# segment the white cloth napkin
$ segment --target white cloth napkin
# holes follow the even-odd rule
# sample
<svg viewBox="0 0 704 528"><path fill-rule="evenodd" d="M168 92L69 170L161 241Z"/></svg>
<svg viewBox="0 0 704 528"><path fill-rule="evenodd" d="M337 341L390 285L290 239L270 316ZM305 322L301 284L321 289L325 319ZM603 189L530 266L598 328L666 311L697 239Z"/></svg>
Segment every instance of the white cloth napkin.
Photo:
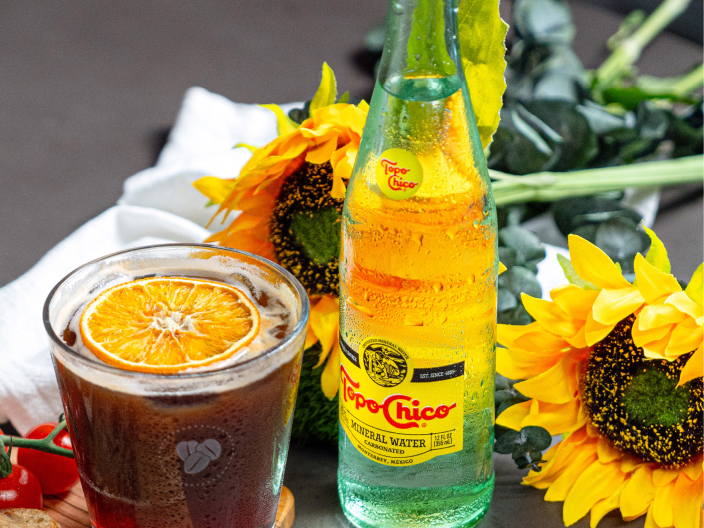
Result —
<svg viewBox="0 0 704 528"><path fill-rule="evenodd" d="M205 207L208 200L192 187L191 183L202 176L211 174L223 177L235 177L251 154L247 149L231 147L240 142L261 146L276 137L276 121L272 112L254 105L233 103L225 98L196 87L187 91L176 123L156 165L125 180L123 194L116 205L85 224L51 250L33 267L18 279L0 289L0 395L0 423L5 414L22 435L37 423L56 419L62 410L41 315L44 302L50 290L61 278L85 262L125 248L168 242L202 242L210 233L204 228L214 211ZM547 257L539 266L538 277L546 297L550 289L566 281L554 255L565 250L547 246ZM284 106L286 112L296 103ZM213 228L218 229L220 222L216 221Z"/></svg>

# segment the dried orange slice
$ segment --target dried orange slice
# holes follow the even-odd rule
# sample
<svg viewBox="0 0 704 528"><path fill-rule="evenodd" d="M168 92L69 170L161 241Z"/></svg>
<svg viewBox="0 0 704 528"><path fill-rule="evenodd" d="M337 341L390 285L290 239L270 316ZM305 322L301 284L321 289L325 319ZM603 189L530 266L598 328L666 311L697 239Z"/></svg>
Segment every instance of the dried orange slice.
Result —
<svg viewBox="0 0 704 528"><path fill-rule="evenodd" d="M81 316L80 331L83 342L90 351L106 363L127 370L160 373L171 373L191 368L204 366L230 357L239 349L250 343L259 332L260 318L258 310L242 291L225 284L207 280L178 277L153 277L119 284L102 292L89 303Z"/></svg>

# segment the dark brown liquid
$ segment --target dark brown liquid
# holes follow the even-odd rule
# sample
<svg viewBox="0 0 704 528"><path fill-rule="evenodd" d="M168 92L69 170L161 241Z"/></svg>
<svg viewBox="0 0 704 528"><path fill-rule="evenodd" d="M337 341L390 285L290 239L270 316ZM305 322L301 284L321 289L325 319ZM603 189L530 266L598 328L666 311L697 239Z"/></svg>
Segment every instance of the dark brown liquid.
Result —
<svg viewBox="0 0 704 528"><path fill-rule="evenodd" d="M80 377L59 363L57 371L78 467L92 522L99 528L267 528L273 526L278 502L301 358L301 353L266 377L241 388L219 393L207 393L208 386L203 386L203 394L148 397L130 395L100 386Z"/></svg>

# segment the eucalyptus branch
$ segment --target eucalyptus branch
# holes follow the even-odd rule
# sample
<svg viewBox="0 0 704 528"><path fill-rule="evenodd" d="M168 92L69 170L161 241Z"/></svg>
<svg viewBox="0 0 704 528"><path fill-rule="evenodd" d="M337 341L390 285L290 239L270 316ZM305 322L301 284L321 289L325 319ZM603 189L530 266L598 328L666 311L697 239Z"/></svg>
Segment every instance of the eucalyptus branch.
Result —
<svg viewBox="0 0 704 528"><path fill-rule="evenodd" d="M616 191L631 187L648 187L700 182L704 179L704 156L698 155L675 159L640 163L620 166L555 173L545 172L522 176L515 176L491 170L488 172L493 180L493 191L496 205L504 205L518 202L535 201L553 201L564 198L597 194L612 191Z"/></svg>
<svg viewBox="0 0 704 528"><path fill-rule="evenodd" d="M692 0L664 0L652 14L644 21L642 25L629 36L623 39L615 50L595 72L595 87L597 92L611 86L618 81L625 75L631 72L633 64L639 59L644 48L668 25L687 8Z"/></svg>

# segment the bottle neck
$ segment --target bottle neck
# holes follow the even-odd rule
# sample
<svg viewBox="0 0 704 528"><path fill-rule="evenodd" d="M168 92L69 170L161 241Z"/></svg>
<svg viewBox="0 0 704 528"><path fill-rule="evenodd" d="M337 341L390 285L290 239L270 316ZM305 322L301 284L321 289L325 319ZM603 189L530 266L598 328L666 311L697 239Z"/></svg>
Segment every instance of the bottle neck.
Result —
<svg viewBox="0 0 704 528"><path fill-rule="evenodd" d="M457 77L457 83L461 83L462 71L457 40L457 0L388 0L385 42L378 75L378 83L392 93L398 92L395 88L410 79L441 79Z"/></svg>

